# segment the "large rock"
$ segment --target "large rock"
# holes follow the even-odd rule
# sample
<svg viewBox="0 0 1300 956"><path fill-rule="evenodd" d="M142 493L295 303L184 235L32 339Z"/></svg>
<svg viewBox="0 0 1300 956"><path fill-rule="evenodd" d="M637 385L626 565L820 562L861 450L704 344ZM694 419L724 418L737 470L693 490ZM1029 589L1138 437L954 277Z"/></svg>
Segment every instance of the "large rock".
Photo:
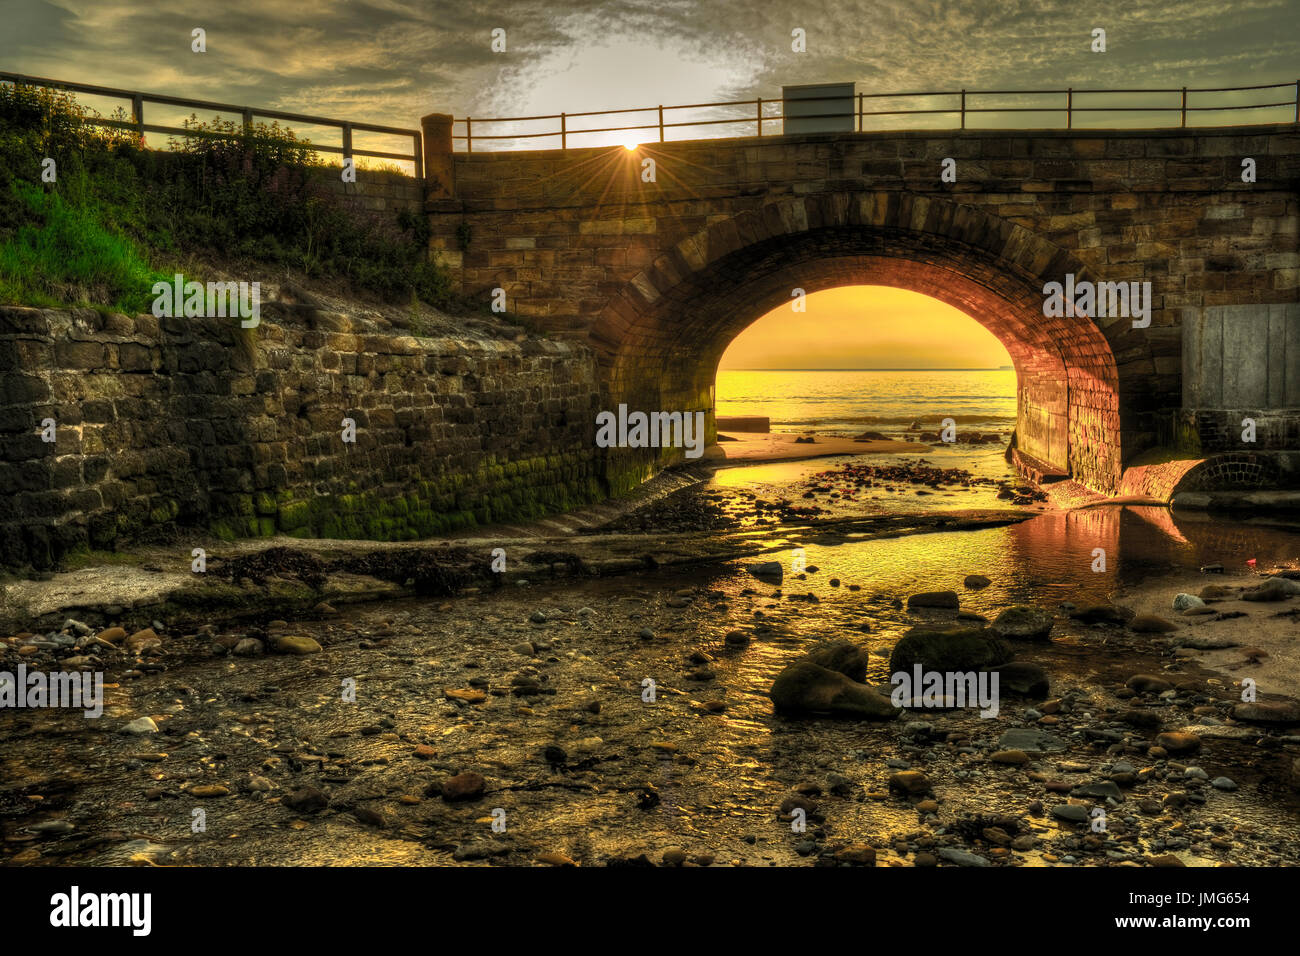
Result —
<svg viewBox="0 0 1300 956"><path fill-rule="evenodd" d="M1242 600L1256 602L1267 602L1282 601L1300 593L1300 582L1293 581L1285 578L1274 577L1257 586L1243 590L1240 596Z"/></svg>
<svg viewBox="0 0 1300 956"><path fill-rule="evenodd" d="M1285 701L1262 701L1237 703L1232 710L1232 717L1236 720L1244 722L1281 726L1288 726L1300 724L1300 704L1293 700Z"/></svg>
<svg viewBox="0 0 1300 956"><path fill-rule="evenodd" d="M809 650L804 658L815 664L843 674L856 682L865 681L869 655L867 650L846 640L821 642Z"/></svg>
<svg viewBox="0 0 1300 956"><path fill-rule="evenodd" d="M282 635L272 638L272 647L279 654L306 655L322 652L321 644L309 637L294 635Z"/></svg>
<svg viewBox="0 0 1300 956"><path fill-rule="evenodd" d="M912 595L907 600L907 607L939 608L957 609L961 603L956 591L945 591L925 592Z"/></svg>
<svg viewBox="0 0 1300 956"><path fill-rule="evenodd" d="M1172 609L1181 612L1185 612L1195 608L1204 607L1205 603L1201 598L1191 594L1185 593L1179 593L1174 598L1172 604Z"/></svg>
<svg viewBox="0 0 1300 956"><path fill-rule="evenodd" d="M833 716L860 719L891 719L899 714L887 697L837 671L826 668L806 659L801 659L784 669L776 678L769 693L777 713L789 715L812 714L828 714Z"/></svg>
<svg viewBox="0 0 1300 956"><path fill-rule="evenodd" d="M1174 623L1153 615L1139 615L1131 620L1128 625L1131 630L1138 633L1167 633L1178 629L1178 625Z"/></svg>
<svg viewBox="0 0 1300 956"><path fill-rule="evenodd" d="M1053 616L1048 610L1026 605L1014 605L1003 610L994 621L991 628L998 637L1017 640L1042 640L1049 638L1053 625Z"/></svg>
<svg viewBox="0 0 1300 956"><path fill-rule="evenodd" d="M977 628L955 628L947 629L913 628L904 635L894 647L890 660L890 673L904 672L911 674L915 665L920 664L923 671L954 672L977 671L998 666L1012 660L1013 653L1008 645L988 630Z"/></svg>
<svg viewBox="0 0 1300 956"><path fill-rule="evenodd" d="M1004 694L1038 700L1048 698L1050 683L1046 670L1036 663L1012 661L988 670L998 673L998 690L1000 695Z"/></svg>
<svg viewBox="0 0 1300 956"><path fill-rule="evenodd" d="M748 568L749 572L755 577L765 581L773 581L779 584L783 579L783 567L781 563L773 561L752 565Z"/></svg>
<svg viewBox="0 0 1300 956"><path fill-rule="evenodd" d="M1135 617L1135 613L1132 609L1118 605L1094 605L1076 609L1069 614L1071 618L1085 624L1105 624L1122 626Z"/></svg>

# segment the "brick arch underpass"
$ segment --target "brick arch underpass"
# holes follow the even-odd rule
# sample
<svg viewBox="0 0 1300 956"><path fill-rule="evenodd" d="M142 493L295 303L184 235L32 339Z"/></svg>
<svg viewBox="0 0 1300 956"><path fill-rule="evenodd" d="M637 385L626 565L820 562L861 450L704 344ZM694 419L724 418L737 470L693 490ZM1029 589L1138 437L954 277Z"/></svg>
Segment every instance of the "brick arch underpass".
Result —
<svg viewBox="0 0 1300 956"><path fill-rule="evenodd" d="M974 208L943 200L867 194L843 194L769 204L716 223L683 241L628 283L591 328L590 339L604 357L606 401L642 410L705 411L713 437L714 379L719 358L738 333L771 309L790 302L794 287L810 292L853 284L887 285L920 292L957 307L994 333L1008 350L1017 373L1017 438L1020 451L1104 494L1118 491L1123 467L1121 379L1107 331L1088 318L1044 318L1043 283L1068 272L1087 279L1089 268L1043 238ZM649 472L663 463L656 451L610 450L607 473ZM791 312L791 322L807 321L807 316ZM1110 326L1122 335L1130 322Z"/></svg>

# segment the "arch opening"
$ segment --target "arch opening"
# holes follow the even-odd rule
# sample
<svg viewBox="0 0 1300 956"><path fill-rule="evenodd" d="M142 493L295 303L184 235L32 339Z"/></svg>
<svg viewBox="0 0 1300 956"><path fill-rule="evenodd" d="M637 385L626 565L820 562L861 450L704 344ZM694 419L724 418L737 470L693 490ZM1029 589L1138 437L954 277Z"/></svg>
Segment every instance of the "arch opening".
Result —
<svg viewBox="0 0 1300 956"><path fill-rule="evenodd" d="M716 371L715 406L718 431L758 431L764 418L774 433L789 432L856 438L867 432L902 438L938 431L945 417L954 420L964 445L973 431L1005 440L1015 425L1016 379L1011 357L996 336L961 311L924 294L883 286L844 286L805 295L796 290L791 301L759 317L729 343Z"/></svg>
<svg viewBox="0 0 1300 956"><path fill-rule="evenodd" d="M845 220L817 225L764 214L779 204L769 204L760 212L744 213L683 242L639 276L605 312L592 334L593 343L605 352L608 398L634 408L707 412L710 440L714 440L714 374L721 356L735 336L762 315L789 301L794 287L812 293L847 285L884 285L922 293L961 310L995 335L1009 353L1018 379L1016 423L1017 449L1029 462L1107 495L1118 491L1122 465L1119 384L1115 357L1104 331L1086 317L1044 317L1042 283L1070 271L1086 277L1089 270L1052 244L990 216L980 242L970 241L970 222L956 230L957 209L969 220L982 213L950 203L949 215L923 229L851 222L847 211L822 217ZM608 474L648 473L671 458L620 453L607 467ZM762 237L757 222L774 219L779 223ZM905 211L876 218L913 220Z"/></svg>

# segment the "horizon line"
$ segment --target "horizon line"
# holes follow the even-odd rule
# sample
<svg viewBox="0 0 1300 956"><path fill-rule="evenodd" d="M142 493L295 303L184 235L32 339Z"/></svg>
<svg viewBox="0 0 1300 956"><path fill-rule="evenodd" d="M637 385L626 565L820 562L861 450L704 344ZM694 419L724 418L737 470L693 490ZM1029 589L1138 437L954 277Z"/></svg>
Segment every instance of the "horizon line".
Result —
<svg viewBox="0 0 1300 956"><path fill-rule="evenodd" d="M1014 366L988 367L838 367L834 368L794 367L764 368L753 367L718 369L718 371L937 371L952 370L957 371L1000 370L1014 370Z"/></svg>

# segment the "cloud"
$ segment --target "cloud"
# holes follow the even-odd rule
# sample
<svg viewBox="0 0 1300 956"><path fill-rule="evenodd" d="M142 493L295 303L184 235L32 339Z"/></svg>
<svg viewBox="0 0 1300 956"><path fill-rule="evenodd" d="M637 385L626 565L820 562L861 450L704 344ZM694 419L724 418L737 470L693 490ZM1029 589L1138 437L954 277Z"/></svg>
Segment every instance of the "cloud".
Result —
<svg viewBox="0 0 1300 956"><path fill-rule="evenodd" d="M474 0L449 5L418 0L182 0L160 5L153 0L1 0L0 60L12 70L63 79L406 126L431 111L489 114L552 113L778 95L781 84L857 80L860 90L1233 85L1293 80L1300 46L1295 30L1300 0L1188 0L1080 4L1071 0L841 0L802 0L780 5L713 0L524 0L506 5ZM1092 27L1107 29L1108 52L1096 55L1088 48ZM190 31L198 25L207 31L208 53L190 52ZM807 30L808 52L793 53L789 35L795 26ZM491 30L507 30L507 53L491 52Z"/></svg>

